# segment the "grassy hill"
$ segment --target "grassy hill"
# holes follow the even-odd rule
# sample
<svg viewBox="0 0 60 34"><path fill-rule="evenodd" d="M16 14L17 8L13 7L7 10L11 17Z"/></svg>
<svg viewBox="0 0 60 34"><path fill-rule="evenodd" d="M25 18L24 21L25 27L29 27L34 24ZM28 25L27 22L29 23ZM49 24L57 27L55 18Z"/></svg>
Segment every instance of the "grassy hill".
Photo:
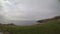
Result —
<svg viewBox="0 0 60 34"><path fill-rule="evenodd" d="M60 34L60 17L59 19L55 19L50 21L47 22L49 23L39 25L27 26L6 26L0 25L0 31L6 34Z"/></svg>

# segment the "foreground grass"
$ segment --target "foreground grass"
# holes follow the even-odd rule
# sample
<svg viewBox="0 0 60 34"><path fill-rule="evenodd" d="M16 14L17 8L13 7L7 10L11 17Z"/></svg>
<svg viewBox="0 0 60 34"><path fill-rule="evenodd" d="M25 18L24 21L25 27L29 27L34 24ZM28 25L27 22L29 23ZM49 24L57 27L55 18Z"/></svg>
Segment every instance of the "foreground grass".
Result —
<svg viewBox="0 0 60 34"><path fill-rule="evenodd" d="M0 28L2 31L7 30L11 33L16 34L60 34L60 19L58 20L51 21L47 24L38 25L30 26L0 26Z"/></svg>

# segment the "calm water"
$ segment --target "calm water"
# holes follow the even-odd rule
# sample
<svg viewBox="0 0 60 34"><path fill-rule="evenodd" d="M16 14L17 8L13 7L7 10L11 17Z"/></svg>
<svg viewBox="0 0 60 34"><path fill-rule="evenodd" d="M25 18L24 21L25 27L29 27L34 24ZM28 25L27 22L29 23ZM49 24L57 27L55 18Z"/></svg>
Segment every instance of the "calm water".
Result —
<svg viewBox="0 0 60 34"><path fill-rule="evenodd" d="M6 21L0 22L4 24L14 23L16 25L26 26L27 24L27 26L37 24L37 22L35 21L12 21L8 20L10 21Z"/></svg>

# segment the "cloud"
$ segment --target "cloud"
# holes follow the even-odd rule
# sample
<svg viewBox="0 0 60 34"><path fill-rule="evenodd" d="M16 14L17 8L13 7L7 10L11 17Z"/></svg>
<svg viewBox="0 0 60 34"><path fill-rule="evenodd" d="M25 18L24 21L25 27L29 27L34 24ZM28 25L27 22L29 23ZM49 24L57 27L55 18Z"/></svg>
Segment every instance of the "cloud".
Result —
<svg viewBox="0 0 60 34"><path fill-rule="evenodd" d="M7 0L10 2L6 3L2 3L4 4L3 8L5 9L2 9L2 15L6 18L4 19L11 20L32 20L43 19L52 17L58 15L60 15L60 5L58 1L59 0ZM5 2L5 1L4 0L4 2ZM1 8L0 7L0 9L1 9ZM4 10L4 11L3 12L3 10Z"/></svg>

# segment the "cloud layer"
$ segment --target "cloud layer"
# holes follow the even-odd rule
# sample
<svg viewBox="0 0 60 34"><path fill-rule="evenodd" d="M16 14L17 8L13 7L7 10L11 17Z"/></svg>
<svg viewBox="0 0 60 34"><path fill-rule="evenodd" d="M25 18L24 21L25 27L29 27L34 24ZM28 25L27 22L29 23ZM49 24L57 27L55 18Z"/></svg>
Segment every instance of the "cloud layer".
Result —
<svg viewBox="0 0 60 34"><path fill-rule="evenodd" d="M0 0L0 4L1 2L0 7L0 11L1 13L0 14L5 18L3 19L10 20L32 20L43 19L52 17L58 15L60 15L60 4L58 0L7 0L3 1L5 0Z"/></svg>

